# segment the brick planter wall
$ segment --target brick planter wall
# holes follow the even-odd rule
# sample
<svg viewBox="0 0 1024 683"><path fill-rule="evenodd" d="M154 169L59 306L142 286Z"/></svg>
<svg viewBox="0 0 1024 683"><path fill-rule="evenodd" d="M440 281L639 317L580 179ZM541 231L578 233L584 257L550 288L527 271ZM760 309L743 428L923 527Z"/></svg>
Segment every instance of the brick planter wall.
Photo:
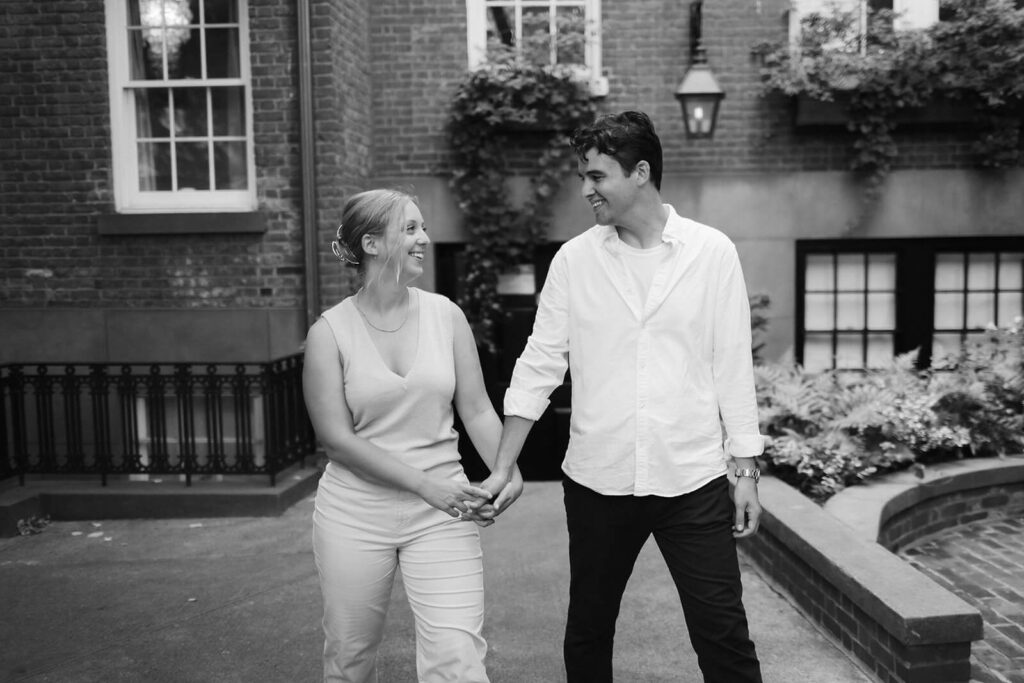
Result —
<svg viewBox="0 0 1024 683"><path fill-rule="evenodd" d="M885 683L930 683L936 681L969 681L971 642L982 637L982 619L977 610L924 576L878 544L859 537L856 532L791 487L767 476L761 483L761 499L764 510L759 534L741 543L743 551L817 623L840 642L846 650Z"/></svg>
<svg viewBox="0 0 1024 683"><path fill-rule="evenodd" d="M988 518L1024 513L1024 465L1009 465L989 470L973 471L951 476L941 476L933 481L925 482L889 500L883 508L877 539L880 544L894 552L920 538L949 528Z"/></svg>

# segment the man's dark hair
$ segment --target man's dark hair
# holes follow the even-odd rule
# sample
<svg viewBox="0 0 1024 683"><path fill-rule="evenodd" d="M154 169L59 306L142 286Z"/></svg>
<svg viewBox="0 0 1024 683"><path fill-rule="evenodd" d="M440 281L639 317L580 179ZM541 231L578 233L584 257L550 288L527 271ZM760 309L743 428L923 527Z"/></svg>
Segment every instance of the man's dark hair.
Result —
<svg viewBox="0 0 1024 683"><path fill-rule="evenodd" d="M582 160L591 148L615 159L627 175L634 171L639 161L646 161L650 168L651 181L656 189L660 191L662 175L662 147L650 118L643 112L628 111L620 113L602 116L589 125L578 128L572 135L570 143L573 150Z"/></svg>

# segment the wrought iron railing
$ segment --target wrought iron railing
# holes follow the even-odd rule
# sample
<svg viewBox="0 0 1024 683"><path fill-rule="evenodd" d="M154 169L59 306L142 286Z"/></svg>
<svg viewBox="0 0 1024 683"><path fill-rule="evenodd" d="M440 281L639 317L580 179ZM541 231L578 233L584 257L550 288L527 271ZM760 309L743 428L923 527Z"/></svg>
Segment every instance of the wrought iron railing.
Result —
<svg viewBox="0 0 1024 683"><path fill-rule="evenodd" d="M108 475L179 475L189 487L194 475L269 475L272 486L281 471L316 451L316 442L301 393L302 355L294 355L263 364L0 364L0 480L17 476L23 485L27 474L96 474L106 486Z"/></svg>

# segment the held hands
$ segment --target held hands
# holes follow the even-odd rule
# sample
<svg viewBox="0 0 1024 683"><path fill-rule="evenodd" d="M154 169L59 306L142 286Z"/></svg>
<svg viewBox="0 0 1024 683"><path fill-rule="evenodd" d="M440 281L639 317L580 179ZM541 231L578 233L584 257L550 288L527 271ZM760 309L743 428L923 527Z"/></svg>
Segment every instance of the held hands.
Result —
<svg viewBox="0 0 1024 683"><path fill-rule="evenodd" d="M501 513L515 502L522 493L524 485L521 474L517 467L513 467L511 474L503 473L499 471L491 472L493 473L479 485L490 492L494 498L491 506L493 510L492 518Z"/></svg>
<svg viewBox="0 0 1024 683"><path fill-rule="evenodd" d="M472 521L482 526L488 526L494 522L489 516L485 516L486 508L492 507L488 502L493 496L486 488L455 480L425 474L416 492L427 503L455 518Z"/></svg>

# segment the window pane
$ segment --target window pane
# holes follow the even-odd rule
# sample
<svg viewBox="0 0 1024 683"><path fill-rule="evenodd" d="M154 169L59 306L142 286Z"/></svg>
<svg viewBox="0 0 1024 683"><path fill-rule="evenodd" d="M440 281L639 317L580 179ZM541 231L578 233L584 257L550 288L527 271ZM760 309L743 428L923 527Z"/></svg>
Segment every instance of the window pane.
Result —
<svg viewBox="0 0 1024 683"><path fill-rule="evenodd" d="M211 88L210 92L212 100L213 134L217 136L245 136L245 120L244 87L226 87L224 88Z"/></svg>
<svg viewBox="0 0 1024 683"><path fill-rule="evenodd" d="M137 136L141 139L148 138L166 138L170 136L168 114L169 110L168 91L164 89L145 88L135 91L136 121Z"/></svg>
<svg viewBox="0 0 1024 683"><path fill-rule="evenodd" d="M968 290L993 289L995 285L995 254L970 254L968 258Z"/></svg>
<svg viewBox="0 0 1024 683"><path fill-rule="evenodd" d="M550 15L547 8L530 7L522 9L522 54L527 61L541 65L550 64L552 44L550 29Z"/></svg>
<svg viewBox="0 0 1024 683"><path fill-rule="evenodd" d="M896 259L894 254L870 254L868 257L868 289L873 290L886 290L891 291L895 290L896 272Z"/></svg>
<svg viewBox="0 0 1024 683"><path fill-rule="evenodd" d="M203 6L205 22L209 24L218 23L238 23L239 19L238 16L236 0L204 0Z"/></svg>
<svg viewBox="0 0 1024 683"><path fill-rule="evenodd" d="M945 253L936 255L935 286L936 291L964 290L964 263L962 254L955 254Z"/></svg>
<svg viewBox="0 0 1024 683"><path fill-rule="evenodd" d="M958 330L964 327L963 309L963 294L954 292L950 293L935 293L934 325L935 329L951 329Z"/></svg>
<svg viewBox="0 0 1024 683"><path fill-rule="evenodd" d="M207 88L175 88L173 91L175 132L177 137L204 137L208 134L207 119Z"/></svg>
<svg viewBox="0 0 1024 683"><path fill-rule="evenodd" d="M162 30L141 29L139 30L130 30L128 34L130 62L130 77L134 80L163 80L163 57Z"/></svg>
<svg viewBox="0 0 1024 683"><path fill-rule="evenodd" d="M837 334L836 359L835 367L841 369L856 368L860 368L864 366L863 352L862 347L862 337L858 334Z"/></svg>
<svg viewBox="0 0 1024 683"><path fill-rule="evenodd" d="M805 294L804 326L805 330L832 330L834 323L834 296L830 294Z"/></svg>
<svg viewBox="0 0 1024 683"><path fill-rule="evenodd" d="M833 257L830 255L808 255L806 259L805 291L832 291L834 287L833 270Z"/></svg>
<svg viewBox="0 0 1024 683"><path fill-rule="evenodd" d="M176 157L178 185L178 190L210 190L208 147L206 142L187 142L176 144Z"/></svg>
<svg viewBox="0 0 1024 683"><path fill-rule="evenodd" d="M995 322L995 296L990 292L972 292L967 294L967 328L983 328Z"/></svg>
<svg viewBox="0 0 1024 683"><path fill-rule="evenodd" d="M1015 319L1024 315L1024 304L1021 292L1003 292L998 295L998 318L997 322L999 326L1004 327L1008 326L1013 323Z"/></svg>
<svg viewBox="0 0 1024 683"><path fill-rule="evenodd" d="M933 360L940 358L946 355L958 353L960 346L961 338L959 333L939 333L934 335L933 334L932 355Z"/></svg>
<svg viewBox="0 0 1024 683"><path fill-rule="evenodd" d="M867 367L879 367L887 365L892 360L894 346L893 335L889 334L872 334L867 336Z"/></svg>
<svg viewBox="0 0 1024 683"><path fill-rule="evenodd" d="M556 41L557 63L585 65L585 19L583 7L558 7L556 11Z"/></svg>
<svg viewBox="0 0 1024 683"><path fill-rule="evenodd" d="M895 294L891 293L869 293L867 297L868 313L868 322L867 327L874 330L891 330L895 328L895 307L896 301Z"/></svg>
<svg viewBox="0 0 1024 683"><path fill-rule="evenodd" d="M491 7L487 15L487 20L488 26L487 33L488 43L495 41L500 44L510 47L515 45L514 9L510 7Z"/></svg>
<svg viewBox="0 0 1024 683"><path fill-rule="evenodd" d="M999 288L1003 290L1019 290L1024 288L1024 275L1022 275L1022 263L1024 263L1024 254L1018 253L1009 253L1002 255L1000 259L999 280Z"/></svg>
<svg viewBox="0 0 1024 683"><path fill-rule="evenodd" d="M831 335L815 335L809 334L805 336L804 345L803 364L804 369L809 372L817 372L832 368L832 360L831 339Z"/></svg>
<svg viewBox="0 0 1024 683"><path fill-rule="evenodd" d="M203 77L202 64L202 49L199 29L178 28L174 29L169 28L166 35L168 76L171 79L198 79Z"/></svg>
<svg viewBox="0 0 1024 683"><path fill-rule="evenodd" d="M837 302L837 317L836 328L847 330L863 330L865 321L864 316L864 299L862 293L841 293L836 296Z"/></svg>
<svg viewBox="0 0 1024 683"><path fill-rule="evenodd" d="M837 258L838 277L837 278L837 289L843 291L861 291L865 289L865 266L863 254L840 254Z"/></svg>
<svg viewBox="0 0 1024 683"><path fill-rule="evenodd" d="M207 73L207 78L236 78L240 76L239 57L239 30L232 28L224 29L206 29Z"/></svg>
<svg viewBox="0 0 1024 683"><path fill-rule="evenodd" d="M247 189L246 160L246 143L242 141L214 143L215 179L216 185L215 189L222 190L242 190Z"/></svg>
<svg viewBox="0 0 1024 683"><path fill-rule="evenodd" d="M138 146L139 191L172 191L170 152L170 143L140 142Z"/></svg>

